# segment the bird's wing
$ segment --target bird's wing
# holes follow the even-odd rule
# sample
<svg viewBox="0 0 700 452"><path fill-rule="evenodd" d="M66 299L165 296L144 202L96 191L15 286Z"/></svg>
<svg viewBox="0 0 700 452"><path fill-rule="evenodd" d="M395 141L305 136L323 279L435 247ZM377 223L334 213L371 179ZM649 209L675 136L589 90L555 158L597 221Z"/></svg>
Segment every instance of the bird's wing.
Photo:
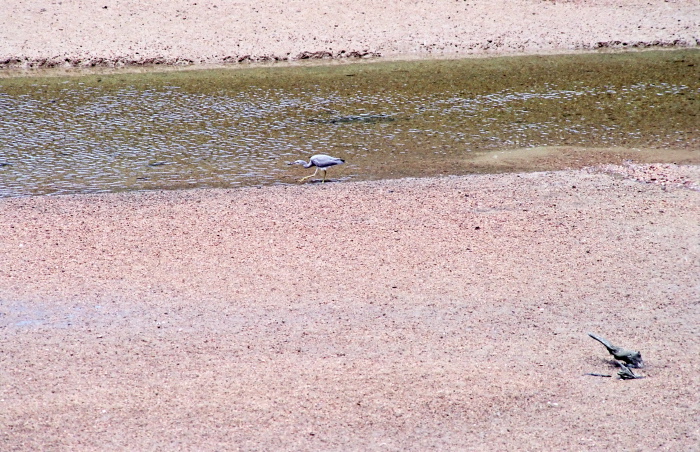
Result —
<svg viewBox="0 0 700 452"><path fill-rule="evenodd" d="M311 161L315 166L320 167L326 167L331 166L337 164L339 159L323 154L318 154L320 155L315 155L311 157Z"/></svg>

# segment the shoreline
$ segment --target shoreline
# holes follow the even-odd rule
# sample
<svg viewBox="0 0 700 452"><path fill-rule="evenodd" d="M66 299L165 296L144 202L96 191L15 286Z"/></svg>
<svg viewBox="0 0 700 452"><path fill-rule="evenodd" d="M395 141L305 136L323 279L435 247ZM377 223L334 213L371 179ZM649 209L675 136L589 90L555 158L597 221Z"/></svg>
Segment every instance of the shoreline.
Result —
<svg viewBox="0 0 700 452"><path fill-rule="evenodd" d="M398 62L443 61L477 59L529 57L548 56L571 56L593 54L628 54L648 52L671 52L683 50L700 51L700 45L696 46L679 46L591 50L577 50L555 49L540 52L506 53L490 53L470 54L457 56L451 55L433 55L425 56L410 54L366 58L318 59L288 60L235 63L208 63L184 65L154 64L141 64L118 66L79 66L29 67L0 67L0 80L18 78L32 78L77 77L93 75L113 75L139 73L148 73L190 71L265 69L345 65L379 64L384 63Z"/></svg>
<svg viewBox="0 0 700 452"><path fill-rule="evenodd" d="M385 62L447 60L539 56L558 56L607 53L611 54L660 51L689 50L700 50L700 44L679 43L659 44L655 42L633 46L569 49L554 48L536 51L486 52L459 54L430 54L424 55L412 53L389 55L371 55L359 57L315 57L282 59L270 58L251 59L233 62L220 61L214 62L184 62L157 58L153 60L124 62L120 60L110 60L100 59L100 63L90 60L68 63L43 59L18 61L17 64L6 61L0 61L0 78L11 78L13 74L22 72L37 73L47 73L65 71L64 76L75 72L79 75L88 74L105 74L129 72L173 71L290 67L323 65L368 64Z"/></svg>

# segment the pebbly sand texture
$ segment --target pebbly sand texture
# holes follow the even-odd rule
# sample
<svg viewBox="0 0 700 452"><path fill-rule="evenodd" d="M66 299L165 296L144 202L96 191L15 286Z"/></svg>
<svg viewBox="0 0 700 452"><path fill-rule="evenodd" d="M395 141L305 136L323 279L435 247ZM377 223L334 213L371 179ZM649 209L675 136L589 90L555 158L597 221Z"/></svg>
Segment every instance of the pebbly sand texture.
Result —
<svg viewBox="0 0 700 452"><path fill-rule="evenodd" d="M569 171L251 188L0 199L0 450L698 450L700 436L700 166L625 164ZM567 51L600 47L697 46L699 9L697 1L332 2L178 2L25 2L9 0L0 16L0 59L6 67L201 63L320 56L371 55L421 57L491 53ZM589 330L642 353L646 364L640 380L620 381L605 349L586 335ZM609 378L583 375L590 372L613 375Z"/></svg>
<svg viewBox="0 0 700 452"><path fill-rule="evenodd" d="M253 188L2 199L0 203L0 360L0 440L3 450L225 450L445 450L695 450L700 443L698 382L700 373L700 168L668 165L610 166L589 170ZM617 375L605 348L585 335L592 330L616 344L640 350L647 365L637 373L647 378L629 381L583 375L589 372Z"/></svg>
<svg viewBox="0 0 700 452"><path fill-rule="evenodd" d="M39 1L3 0L0 18L0 67L29 67L116 66L154 64L178 65L234 63L244 61L273 61L315 58L410 57L460 57L486 54L560 52L601 49L700 46L700 3L696 0L567 0L458 0L386 1L364 0L309 1L305 0L285 1L156 0L152 1L114 0Z"/></svg>

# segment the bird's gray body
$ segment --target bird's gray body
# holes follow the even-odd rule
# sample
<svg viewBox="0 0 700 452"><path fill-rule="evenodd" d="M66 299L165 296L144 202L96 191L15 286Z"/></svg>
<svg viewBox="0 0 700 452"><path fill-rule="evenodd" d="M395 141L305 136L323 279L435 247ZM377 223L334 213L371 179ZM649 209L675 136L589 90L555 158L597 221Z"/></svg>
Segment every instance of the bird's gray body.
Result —
<svg viewBox="0 0 700 452"><path fill-rule="evenodd" d="M289 163L289 165L301 165L305 168L316 167L316 171L312 175L304 177L299 181L303 181L316 175L319 169L324 172L323 182L325 182L327 168L345 163L345 160L323 154L312 155L309 161L299 160Z"/></svg>
<svg viewBox="0 0 700 452"><path fill-rule="evenodd" d="M632 368L643 368L643 362L641 354L639 351L629 350L614 345L603 338L592 333L588 333L589 336L604 345L610 354L616 359L625 363Z"/></svg>

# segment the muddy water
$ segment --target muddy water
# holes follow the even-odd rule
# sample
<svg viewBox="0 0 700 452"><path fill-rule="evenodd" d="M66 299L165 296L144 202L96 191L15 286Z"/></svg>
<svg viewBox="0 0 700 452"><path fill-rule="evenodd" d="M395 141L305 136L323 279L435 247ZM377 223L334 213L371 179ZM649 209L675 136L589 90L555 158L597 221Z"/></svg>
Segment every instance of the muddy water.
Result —
<svg viewBox="0 0 700 452"><path fill-rule="evenodd" d="M686 50L568 56L513 57L451 61L391 62L132 73L92 74L62 77L39 74L0 78L0 196L5 196L292 183L310 172L285 163L321 152L344 158L348 164L329 170L329 177L336 181L578 167L598 162L623 160L700 163L700 51Z"/></svg>

